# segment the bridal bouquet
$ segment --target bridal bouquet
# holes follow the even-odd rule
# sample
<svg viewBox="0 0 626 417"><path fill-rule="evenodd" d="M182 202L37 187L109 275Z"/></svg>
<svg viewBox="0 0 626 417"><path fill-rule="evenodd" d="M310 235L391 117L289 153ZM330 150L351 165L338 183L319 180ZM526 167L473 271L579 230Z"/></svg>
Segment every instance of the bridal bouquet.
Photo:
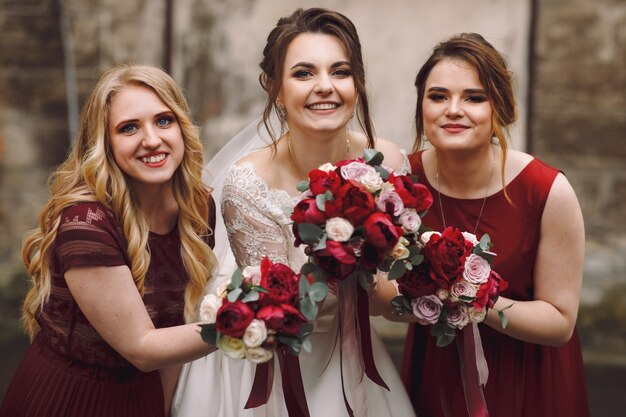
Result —
<svg viewBox="0 0 626 417"><path fill-rule="evenodd" d="M200 305L201 336L205 342L216 346L227 356L240 359L245 358L254 363L263 363L272 359L277 348L284 347L291 354L298 355L302 349L310 353L311 347L309 337L313 328L311 313L301 311L300 305L313 296L315 301L326 295L323 288L314 287L315 292L305 276L300 276L287 266L280 263L272 263L268 258L264 258L259 266L246 268L242 271L238 270L234 273L228 286L214 294L207 294ZM306 305L314 303L310 300Z"/></svg>
<svg viewBox="0 0 626 417"><path fill-rule="evenodd" d="M492 245L489 235L483 235L479 241L475 235L448 226L442 233L428 232L421 235L423 261L397 280L401 295L393 299L392 304L398 314L411 313L417 317L418 324L431 325L431 334L436 337L438 346L446 346L454 340L456 329L462 329L469 323L478 323L484 321L488 309L493 307L500 292L506 289L508 285L491 267L492 261L496 254L490 251ZM506 318L503 312L498 311L503 327L506 327Z"/></svg>
<svg viewBox="0 0 626 417"><path fill-rule="evenodd" d="M306 244L305 251L311 260L303 268L304 273L312 273L321 281L336 284L351 276L356 276L361 286L367 290L371 285L378 270L388 272L392 280L421 262L420 247L417 243L421 226L421 219L433 202L431 192L413 176L399 175L382 166L383 155L376 150L366 149L363 158L344 160L334 164L327 163L310 172L308 180L299 184L298 189L303 193L291 216L296 246Z"/></svg>
<svg viewBox="0 0 626 417"><path fill-rule="evenodd" d="M329 283L338 297L339 332L342 366L348 369L346 383L353 399L363 397L361 382L364 374L381 387L388 388L375 367L370 334L368 290L373 286L376 274L381 270L392 279L399 277L421 262L419 238L422 227L421 219L433 202L431 192L414 177L407 175L399 175L382 165L383 155L376 150L366 149L362 158L341 161L334 164L327 163L309 172L308 179L297 186L302 195L291 215L296 246L303 245L310 261L303 265L301 272L315 277L317 283ZM349 416L354 414L346 401ZM345 396L346 388L342 377L342 388ZM358 408L363 406L357 400L354 405Z"/></svg>

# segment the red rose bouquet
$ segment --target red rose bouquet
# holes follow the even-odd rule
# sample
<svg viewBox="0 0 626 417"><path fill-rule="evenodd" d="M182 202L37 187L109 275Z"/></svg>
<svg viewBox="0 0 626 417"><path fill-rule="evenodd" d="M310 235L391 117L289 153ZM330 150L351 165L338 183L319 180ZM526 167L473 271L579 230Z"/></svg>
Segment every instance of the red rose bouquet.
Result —
<svg viewBox="0 0 626 417"><path fill-rule="evenodd" d="M355 399L364 373L379 386L387 387L376 369L371 346L368 293L378 271L386 272L391 279L399 277L421 262L419 236L422 229L421 219L432 204L432 196L427 187L418 183L416 177L400 175L382 166L383 155L376 150L366 149L363 158L341 161L334 164L327 163L309 173L308 180L299 184L298 190L304 193L291 214L296 247L303 244L310 261L302 266L302 273L314 276L317 282L330 284L338 296L339 334L343 369L348 369L347 384ZM348 414L352 415L352 410L346 400Z"/></svg>
<svg viewBox="0 0 626 417"><path fill-rule="evenodd" d="M327 288L323 283L311 284L305 276L297 274L289 267L281 263L272 263L268 258L264 258L259 266L246 268L235 272L226 287L204 297L200 307L201 335L204 341L217 347L227 356L238 359L245 359L258 364L253 388L246 409L266 403L271 387L267 379L273 372L273 357L278 355L283 374L283 381L287 381L291 386L284 389L289 408L298 407L296 413L307 411L297 355L303 350L311 352L311 345L309 337L313 329L311 321L315 318L316 310L312 312L309 307L326 296ZM289 403L293 397L295 402Z"/></svg>
<svg viewBox="0 0 626 417"><path fill-rule="evenodd" d="M392 302L397 313L402 314L408 312L417 316L417 322L423 325L432 325L431 334L436 337L438 346L446 346L454 340L457 329L462 329L469 323L478 323L484 321L488 309L492 308L500 292L506 289L508 285L491 267L493 258L496 254L490 251L492 245L489 235L484 234L478 242L475 235L448 226L442 233L428 232L421 235L423 246L421 253L424 260L397 280L401 295L395 298ZM503 326L506 327L506 317L499 311Z"/></svg>
<svg viewBox="0 0 626 417"><path fill-rule="evenodd" d="M336 284L351 276L356 277L364 289L368 289L374 280L373 276L378 270L388 272L393 280L421 262L420 247L417 243L421 226L421 219L433 202L431 192L413 176L399 175L382 166L383 155L376 150L366 149L363 158L341 161L333 165L328 163L310 172L308 180L297 186L303 193L291 216L296 245L305 244L310 261L303 268L304 273L312 273L321 281Z"/></svg>

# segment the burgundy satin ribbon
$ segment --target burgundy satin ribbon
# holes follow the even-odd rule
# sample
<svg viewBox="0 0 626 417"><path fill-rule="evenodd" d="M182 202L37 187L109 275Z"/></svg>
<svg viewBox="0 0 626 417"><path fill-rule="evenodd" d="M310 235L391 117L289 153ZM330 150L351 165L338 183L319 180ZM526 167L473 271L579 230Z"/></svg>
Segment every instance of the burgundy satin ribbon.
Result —
<svg viewBox="0 0 626 417"><path fill-rule="evenodd" d="M298 357L289 353L284 345L275 350L278 357L281 370L282 386L284 398L289 417L310 417L303 384L299 361ZM274 358L269 361L257 365L252 389L247 402L244 408L247 409L256 407L267 403L271 393L274 371Z"/></svg>
<svg viewBox="0 0 626 417"><path fill-rule="evenodd" d="M339 287L339 309L340 363L342 390L345 406L350 417L358 416L367 414L367 405L363 383L363 374L367 375L370 380L382 387L389 389L376 368L372 349L369 316L369 305L367 292L360 285L357 278L354 274L342 282ZM354 404L354 411L350 405L346 393L346 380Z"/></svg>
<svg viewBox="0 0 626 417"><path fill-rule="evenodd" d="M465 397L467 409L470 417L488 417L489 415L484 397L483 388L488 376L488 372L481 341L476 324L472 324L464 327L459 333L456 339L460 362L461 370L461 376Z"/></svg>

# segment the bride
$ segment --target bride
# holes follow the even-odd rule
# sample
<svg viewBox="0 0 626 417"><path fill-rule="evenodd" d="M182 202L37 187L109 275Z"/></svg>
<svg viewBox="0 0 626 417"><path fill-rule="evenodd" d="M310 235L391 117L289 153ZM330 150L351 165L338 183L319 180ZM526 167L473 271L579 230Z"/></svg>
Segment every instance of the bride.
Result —
<svg viewBox="0 0 626 417"><path fill-rule="evenodd" d="M314 8L306 10L299 9L288 17L280 19L269 35L263 53L260 81L268 96L262 120L255 122L223 148L207 167L213 177L216 200L221 203L224 225L231 245L216 243L216 254L221 264L221 273L206 290L212 292L230 277L234 268L258 264L264 256L298 270L306 260L303 250L295 247L288 211L298 200L297 184L306 178L309 171L326 162L361 157L365 148L376 148L385 155L384 164L397 171L407 172L407 158L394 143L374 138L365 87L364 67L357 32L351 21L341 14L323 9ZM218 352L183 367L173 403L172 415L178 417L209 416L287 416L279 372L275 372L272 393L266 405L251 409L244 409L253 381L255 366L248 361L230 359ZM312 353L302 352L299 357L304 387L311 416L348 416L342 392L341 362L338 341L337 298L330 293L320 311L312 338ZM412 408L395 368L378 335L372 330L372 344L377 368L390 390L380 387L366 377L345 387L349 403L357 416L413 416ZM381 279L371 296L371 313L376 315L376 300L387 300L396 287ZM347 129L354 114L363 133ZM348 372L344 353L343 373Z"/></svg>

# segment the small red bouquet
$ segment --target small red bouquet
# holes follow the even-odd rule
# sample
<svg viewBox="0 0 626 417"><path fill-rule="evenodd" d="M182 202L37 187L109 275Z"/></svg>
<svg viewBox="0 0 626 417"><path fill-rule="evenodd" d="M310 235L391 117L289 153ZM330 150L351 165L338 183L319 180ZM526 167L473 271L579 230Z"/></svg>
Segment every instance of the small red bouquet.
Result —
<svg viewBox="0 0 626 417"><path fill-rule="evenodd" d="M454 340L457 329L462 329L469 323L478 323L484 321L488 309L493 307L501 291L505 290L508 285L491 267L493 258L497 255L490 251L492 245L489 235L483 235L479 241L473 234L448 226L442 233L428 232L421 236L423 247L421 251L424 260L397 280L401 295L395 298L392 302L397 314L410 313L416 315L418 323L431 326L431 334L436 337L438 346L446 346ZM503 326L506 327L506 317L499 311Z"/></svg>
<svg viewBox="0 0 626 417"><path fill-rule="evenodd" d="M200 307L201 335L204 341L219 348L227 356L237 359L246 359L257 364L254 384L246 408L252 408L266 403L270 393L274 357L278 356L283 376L290 386L283 386L288 409L299 415L308 415L297 355L303 350L311 352L310 336L313 330L313 320L318 312L308 307L323 299L327 293L327 287L321 283L310 283L307 277L296 273L287 265L271 262L266 256L259 266L236 270L226 287L204 297Z"/></svg>

